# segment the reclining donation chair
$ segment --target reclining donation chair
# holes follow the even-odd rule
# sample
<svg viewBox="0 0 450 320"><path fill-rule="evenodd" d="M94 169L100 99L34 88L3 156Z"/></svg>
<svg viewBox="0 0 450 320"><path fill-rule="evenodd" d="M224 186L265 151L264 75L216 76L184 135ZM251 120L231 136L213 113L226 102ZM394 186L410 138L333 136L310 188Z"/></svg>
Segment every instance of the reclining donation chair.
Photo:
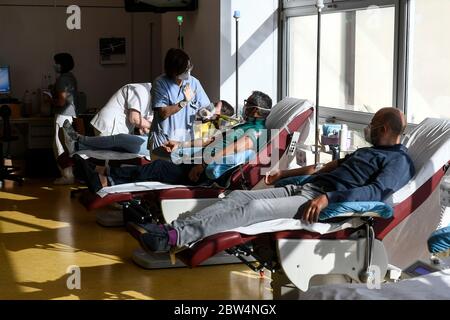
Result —
<svg viewBox="0 0 450 320"><path fill-rule="evenodd" d="M274 298L288 297L299 290L306 291L311 285L335 282L360 282L373 281L377 277L385 278L388 268L388 256L383 239L393 232L406 232L402 229L398 230L394 229L411 216L422 216L425 220L429 218L419 207L429 198L450 165L450 121L438 119L426 119L404 137L403 143L408 149L416 169L416 175L407 185L390 196L385 202L388 210L378 210L375 206L368 211L363 209L338 211L334 214L328 212L325 218L321 212L320 223L305 225L300 220L290 219L275 220L210 236L196 243L188 249L177 254L177 258L189 267L196 267L210 257L224 250L237 256L255 271L271 270L272 274L272 286L274 290ZM249 262L247 257L253 257L257 262ZM427 231L428 235L436 228ZM348 209L345 205L339 209ZM415 229L408 232L414 233Z"/></svg>
<svg viewBox="0 0 450 320"><path fill-rule="evenodd" d="M209 199L217 200L218 196L228 189L251 189L262 179L261 170L272 167L272 158L280 159L285 152L295 132L302 132L295 137L301 140L308 136L310 128L311 117L313 113L313 105L310 101L290 98L286 98L273 107L266 123L267 129L280 129L272 133L270 141L257 155L255 159L246 164L238 166L229 175L225 186L218 187L216 184L203 186L190 186L170 185L154 182L134 183L104 188L96 194L87 192L79 199L88 210L99 209L113 203L124 203L127 208L132 204L138 204L140 208L133 219L139 223L149 219L154 221L157 216L159 220L171 221L181 213L193 209L192 205L196 209L209 203ZM148 204L154 207L155 203L163 212L163 216L159 216L155 213L145 209ZM163 209L169 207L176 207L177 211Z"/></svg>

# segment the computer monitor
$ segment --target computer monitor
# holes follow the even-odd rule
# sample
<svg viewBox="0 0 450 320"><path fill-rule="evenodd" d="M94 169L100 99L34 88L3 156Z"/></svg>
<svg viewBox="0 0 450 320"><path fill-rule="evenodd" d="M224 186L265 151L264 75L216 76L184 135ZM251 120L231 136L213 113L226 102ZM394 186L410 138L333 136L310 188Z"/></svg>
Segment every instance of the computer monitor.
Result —
<svg viewBox="0 0 450 320"><path fill-rule="evenodd" d="M9 66L0 66L0 95L6 94L10 94L11 90L10 77L10 71Z"/></svg>

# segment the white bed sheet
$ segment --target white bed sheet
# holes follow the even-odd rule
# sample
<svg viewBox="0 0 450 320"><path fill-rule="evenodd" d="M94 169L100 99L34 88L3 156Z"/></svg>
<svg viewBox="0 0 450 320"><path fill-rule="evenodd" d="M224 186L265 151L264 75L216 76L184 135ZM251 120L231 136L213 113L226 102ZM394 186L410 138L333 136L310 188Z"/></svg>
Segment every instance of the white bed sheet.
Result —
<svg viewBox="0 0 450 320"><path fill-rule="evenodd" d="M101 150L103 151L97 150L83 150L75 153L73 154L77 154L79 155L84 159L93 158L106 161L111 160L129 160L137 158L145 158L149 161L151 157L138 154L129 153L125 153L113 151Z"/></svg>
<svg viewBox="0 0 450 320"><path fill-rule="evenodd" d="M158 182L139 182L137 183L123 184L104 188L97 192L97 195L103 198L111 194L123 193L136 192L141 192L157 190L161 190L174 188L189 187L193 186L182 185L178 185L166 184Z"/></svg>
<svg viewBox="0 0 450 320"><path fill-rule="evenodd" d="M300 293L300 300L439 300L450 300L450 270L435 272L427 275L401 281L397 283L392 283L382 284L380 289L368 289L365 284L340 284L312 287L306 293Z"/></svg>

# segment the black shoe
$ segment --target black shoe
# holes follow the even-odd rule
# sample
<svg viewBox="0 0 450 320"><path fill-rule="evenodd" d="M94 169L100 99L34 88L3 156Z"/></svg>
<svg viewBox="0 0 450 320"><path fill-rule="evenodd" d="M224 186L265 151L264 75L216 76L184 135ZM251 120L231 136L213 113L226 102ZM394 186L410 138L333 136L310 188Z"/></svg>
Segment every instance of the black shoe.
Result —
<svg viewBox="0 0 450 320"><path fill-rule="evenodd" d="M146 252L153 253L157 253L168 252L171 247L169 244L169 236L168 232L166 228L159 225L153 224L139 225L131 222L127 224L127 229L132 236L137 240L138 240L141 246Z"/></svg>
<svg viewBox="0 0 450 320"><path fill-rule="evenodd" d="M78 155L74 155L73 160L74 158L75 164L75 171L82 179L86 184L91 192L96 193L103 188L98 173L92 168L88 162Z"/></svg>

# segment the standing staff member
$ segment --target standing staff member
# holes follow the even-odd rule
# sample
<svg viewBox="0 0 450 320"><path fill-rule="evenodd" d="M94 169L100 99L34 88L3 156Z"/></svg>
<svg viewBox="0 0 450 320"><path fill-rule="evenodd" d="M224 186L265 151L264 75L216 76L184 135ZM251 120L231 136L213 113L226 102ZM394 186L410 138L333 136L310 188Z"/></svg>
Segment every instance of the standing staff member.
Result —
<svg viewBox="0 0 450 320"><path fill-rule="evenodd" d="M135 84L127 84L120 89L112 96L108 102L94 117L91 121L91 125L95 128L97 135L104 136L110 136L120 134L134 134L135 128L139 129L141 134L147 135L150 131L151 121L150 95L151 83L137 83Z"/></svg>
<svg viewBox="0 0 450 320"><path fill-rule="evenodd" d="M167 53L165 59L165 73L155 80L152 90L152 106L154 113L154 118L150 132L148 148L151 152L165 144L168 140L185 141L191 141L194 137L193 126L195 121L197 112L201 109L208 107L210 105L210 101L200 83L195 77L191 76L193 66L187 53L180 49L170 49Z"/></svg>
<svg viewBox="0 0 450 320"><path fill-rule="evenodd" d="M77 81L72 71L75 65L73 57L68 53L59 53L54 56L55 70L58 76L54 85L52 94L53 98L53 104L55 108L55 132L54 147L55 157L57 158L64 153L64 148L58 136L59 131L63 126L64 122L67 120L72 123L77 114L78 99L78 88ZM59 167L62 177L58 179L53 183L58 184L69 184L73 183L74 179L71 166L63 169Z"/></svg>

